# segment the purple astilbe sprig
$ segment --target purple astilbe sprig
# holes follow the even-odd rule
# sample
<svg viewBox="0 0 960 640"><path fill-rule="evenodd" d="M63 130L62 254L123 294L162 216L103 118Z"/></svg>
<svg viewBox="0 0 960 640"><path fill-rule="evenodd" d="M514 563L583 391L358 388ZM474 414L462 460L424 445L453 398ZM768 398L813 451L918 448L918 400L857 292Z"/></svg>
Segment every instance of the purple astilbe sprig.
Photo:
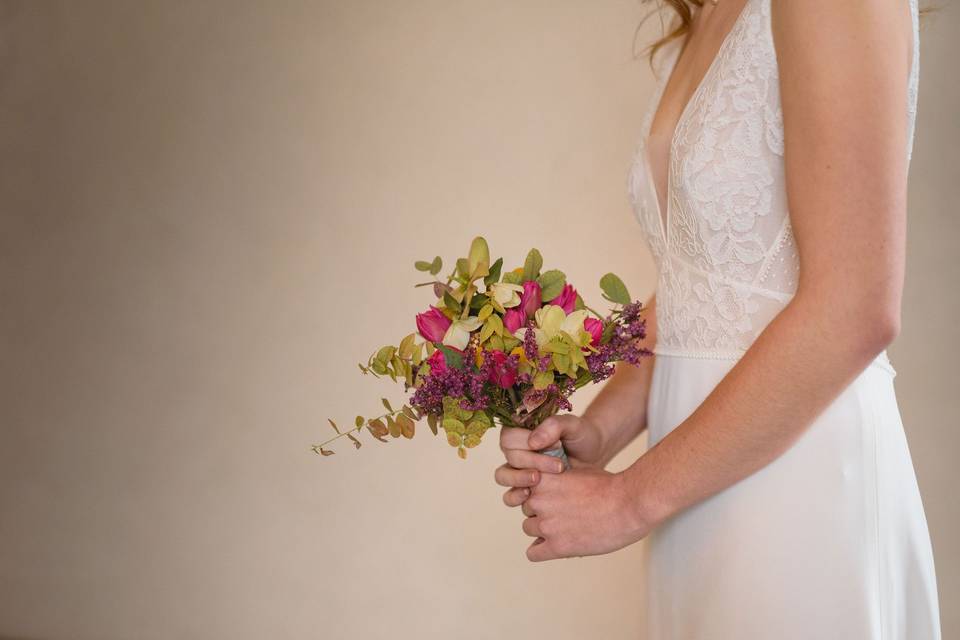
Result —
<svg viewBox="0 0 960 640"><path fill-rule="evenodd" d="M539 351L535 335L533 318L530 318L526 324L526 329L523 339L523 348L526 358L531 364L539 361Z"/></svg>
<svg viewBox="0 0 960 640"><path fill-rule="evenodd" d="M416 388L410 399L410 404L423 412L439 416L443 416L443 398L447 396L461 398L461 406L466 410L485 409L488 403L488 399L484 386L492 370L492 363L487 358L481 367L469 366L462 368L448 366L442 371L432 371L423 377L420 386ZM465 356L466 362L471 361Z"/></svg>
<svg viewBox="0 0 960 640"><path fill-rule="evenodd" d="M642 302L633 302L623 306L617 318L608 317L608 321L613 322L614 326L609 342L597 346L598 351L585 356L592 377L594 382L599 382L611 376L615 371L615 362L623 361L636 366L644 356L653 355L650 350L638 344L646 337L645 319L641 318Z"/></svg>
<svg viewBox="0 0 960 640"><path fill-rule="evenodd" d="M570 411L574 408L572 404L567 397L573 392L574 388L573 381L569 378L564 378L560 384L552 383L547 386L548 393L556 398L557 407L561 410Z"/></svg>

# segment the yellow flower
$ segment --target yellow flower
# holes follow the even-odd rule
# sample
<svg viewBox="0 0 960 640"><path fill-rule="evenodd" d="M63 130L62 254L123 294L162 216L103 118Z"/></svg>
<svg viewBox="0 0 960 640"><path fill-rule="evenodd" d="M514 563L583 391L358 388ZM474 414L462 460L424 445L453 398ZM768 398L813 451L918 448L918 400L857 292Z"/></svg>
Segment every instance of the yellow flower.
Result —
<svg viewBox="0 0 960 640"><path fill-rule="evenodd" d="M479 369L482 366L484 359L482 354L484 350L480 347L478 345L475 349L475 359L476 365Z"/></svg>
<svg viewBox="0 0 960 640"><path fill-rule="evenodd" d="M589 342L591 336L584 328L583 324L588 312L584 309L574 311L567 315L561 306L548 304L535 311L535 337L538 347L542 346L561 333L566 333L577 344L583 345ZM522 327L513 333L518 339L523 340L527 327Z"/></svg>

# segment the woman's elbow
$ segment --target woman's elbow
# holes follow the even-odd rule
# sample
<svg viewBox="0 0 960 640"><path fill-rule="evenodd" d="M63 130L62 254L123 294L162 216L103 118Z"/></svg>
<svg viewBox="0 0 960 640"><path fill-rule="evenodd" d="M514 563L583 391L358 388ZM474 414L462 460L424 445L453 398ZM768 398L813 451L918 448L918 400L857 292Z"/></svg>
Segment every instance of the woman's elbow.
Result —
<svg viewBox="0 0 960 640"><path fill-rule="evenodd" d="M901 328L901 317L899 303L871 304L857 314L861 318L853 329L852 334L858 347L871 357L883 352L898 336Z"/></svg>

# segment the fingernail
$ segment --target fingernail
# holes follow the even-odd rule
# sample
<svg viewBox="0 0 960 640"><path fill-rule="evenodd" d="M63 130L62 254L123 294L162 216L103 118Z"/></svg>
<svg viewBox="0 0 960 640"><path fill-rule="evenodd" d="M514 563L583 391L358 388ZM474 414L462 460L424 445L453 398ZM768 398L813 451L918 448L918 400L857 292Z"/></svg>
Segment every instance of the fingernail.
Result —
<svg viewBox="0 0 960 640"><path fill-rule="evenodd" d="M530 476L531 483L536 483L537 479L537 475L534 473L533 472Z"/></svg>
<svg viewBox="0 0 960 640"><path fill-rule="evenodd" d="M564 467L562 461L557 461L554 467L557 473L562 472Z"/></svg>
<svg viewBox="0 0 960 640"><path fill-rule="evenodd" d="M529 488L524 488L523 491L524 495L528 496L530 495L530 491Z"/></svg>

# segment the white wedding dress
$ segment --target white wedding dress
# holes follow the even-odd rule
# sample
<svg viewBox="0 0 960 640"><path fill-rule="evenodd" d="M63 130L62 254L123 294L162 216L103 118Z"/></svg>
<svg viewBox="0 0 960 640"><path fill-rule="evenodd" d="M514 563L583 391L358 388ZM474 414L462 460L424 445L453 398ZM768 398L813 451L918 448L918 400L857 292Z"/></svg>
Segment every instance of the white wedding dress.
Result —
<svg viewBox="0 0 960 640"><path fill-rule="evenodd" d="M645 539L648 640L931 640L940 638L938 596L928 528L894 390L894 370L884 352L816 420L790 450L760 471L673 517ZM770 24L770 0L749 0L679 119L670 147L667 194L659 198L648 148L650 123L683 42L679 37L657 54L659 83L643 118L641 141L629 174L628 193L659 271L656 299L656 358L648 409L648 438L651 447L694 411L796 291L798 262L785 195L782 124L777 65ZM919 57L917 2L911 0L915 42L904 116L909 122L908 163L913 144Z"/></svg>

